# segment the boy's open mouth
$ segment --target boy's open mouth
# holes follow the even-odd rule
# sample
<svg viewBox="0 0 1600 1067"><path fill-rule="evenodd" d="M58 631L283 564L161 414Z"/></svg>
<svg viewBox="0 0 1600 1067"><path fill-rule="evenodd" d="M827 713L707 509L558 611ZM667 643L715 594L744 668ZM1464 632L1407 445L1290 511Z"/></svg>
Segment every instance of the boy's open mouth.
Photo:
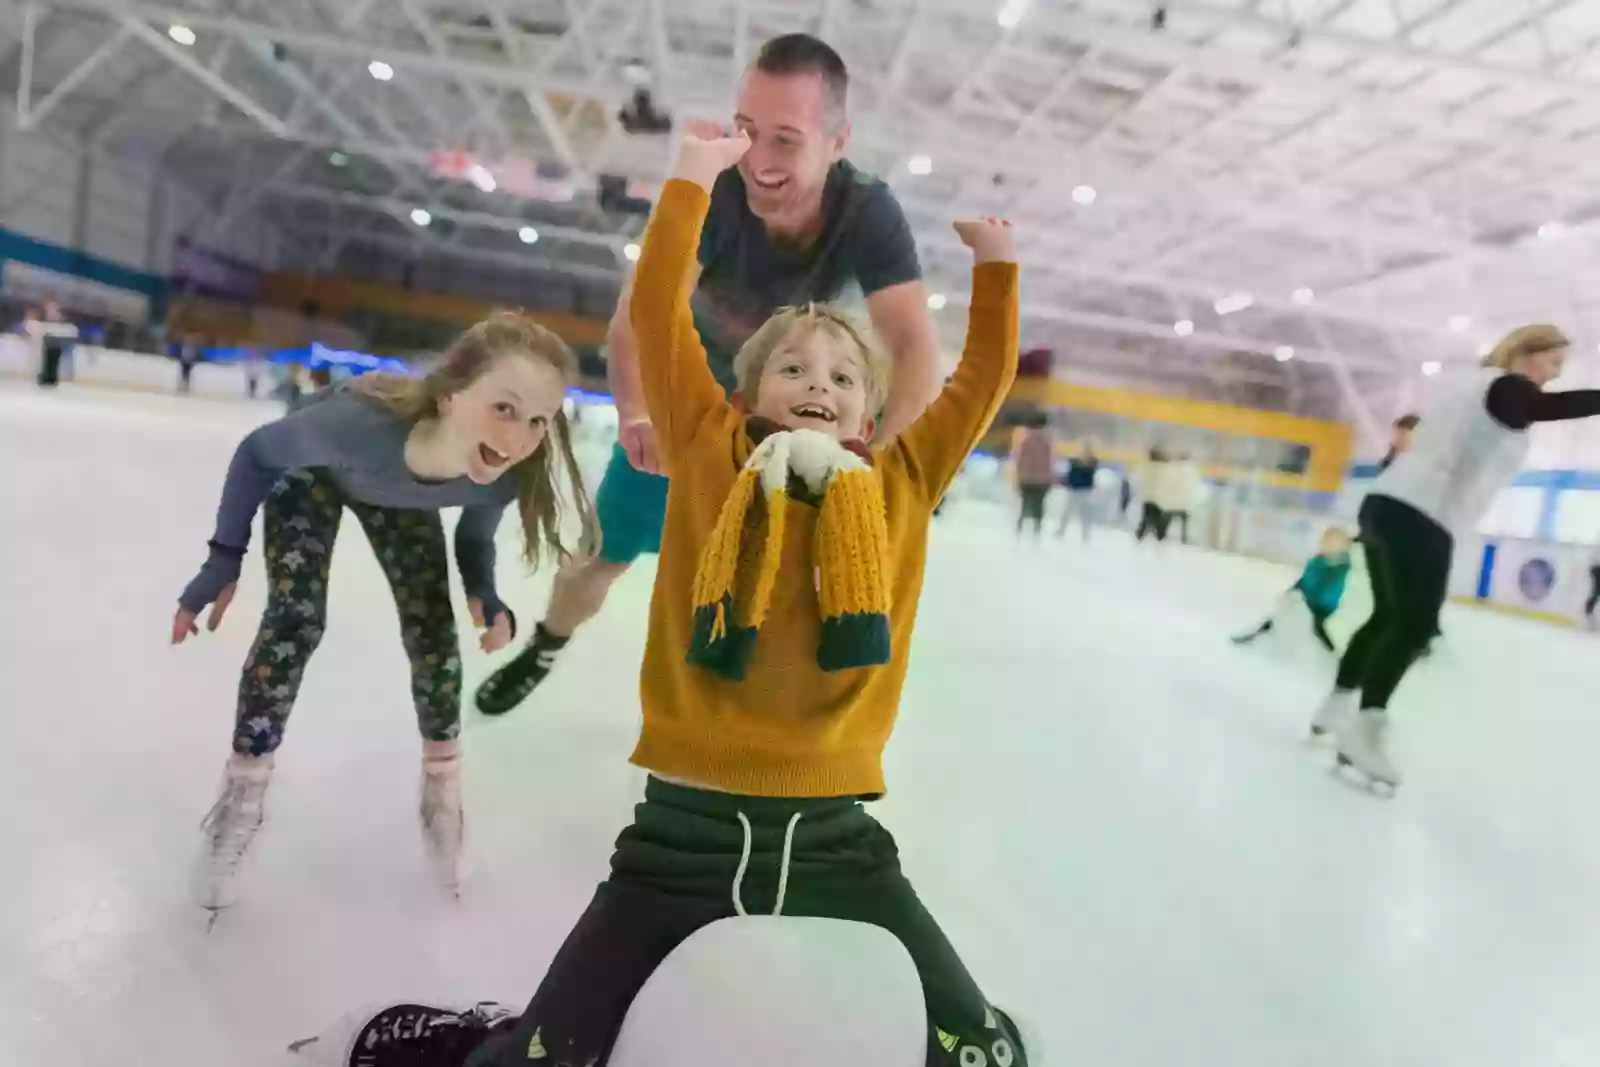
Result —
<svg viewBox="0 0 1600 1067"><path fill-rule="evenodd" d="M836 416L830 411L819 405L807 403L798 405L791 408L791 414L797 417L820 419L827 422L837 422Z"/></svg>

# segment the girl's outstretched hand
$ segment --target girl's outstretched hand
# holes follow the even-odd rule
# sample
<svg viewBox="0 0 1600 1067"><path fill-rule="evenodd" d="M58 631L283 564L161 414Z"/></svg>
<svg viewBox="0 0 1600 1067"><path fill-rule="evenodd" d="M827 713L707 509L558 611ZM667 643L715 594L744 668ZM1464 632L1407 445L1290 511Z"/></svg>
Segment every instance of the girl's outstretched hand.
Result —
<svg viewBox="0 0 1600 1067"><path fill-rule="evenodd" d="M479 643L482 650L488 653L496 652L508 645L514 637L514 630L510 610L502 610L496 613L493 623L486 625L484 604L480 597L468 597L469 612L475 626L484 632L480 637Z"/></svg>
<svg viewBox="0 0 1600 1067"><path fill-rule="evenodd" d="M198 612L188 610L180 605L173 618L171 634L171 644L176 645L183 643L189 636L199 635ZM222 588L211 605L206 624L207 632L213 632L220 626L236 592L236 583L230 582Z"/></svg>

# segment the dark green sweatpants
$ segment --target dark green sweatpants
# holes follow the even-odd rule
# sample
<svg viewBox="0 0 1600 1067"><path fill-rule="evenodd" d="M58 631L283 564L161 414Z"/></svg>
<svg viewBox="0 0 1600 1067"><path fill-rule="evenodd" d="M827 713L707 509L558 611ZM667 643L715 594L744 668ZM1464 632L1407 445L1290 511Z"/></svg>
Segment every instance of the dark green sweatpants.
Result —
<svg viewBox="0 0 1600 1067"><path fill-rule="evenodd" d="M739 812L750 822L751 856L739 896L747 912L762 915L774 911L786 828L798 812L782 914L855 920L884 927L902 940L920 973L929 1015L928 1067L954 1067L978 1063L1025 1067L1026 1061L1009 1018L989 1005L900 869L897 848L890 834L852 798L810 800L744 797L679 787L651 778L633 824L619 835L610 873L558 953L534 997L515 1027L492 1038L468 1058L467 1067L527 1067L526 1051L536 1031L551 1065L604 1064L632 1001L648 977L673 949L706 924L735 915L733 886L746 836Z"/></svg>

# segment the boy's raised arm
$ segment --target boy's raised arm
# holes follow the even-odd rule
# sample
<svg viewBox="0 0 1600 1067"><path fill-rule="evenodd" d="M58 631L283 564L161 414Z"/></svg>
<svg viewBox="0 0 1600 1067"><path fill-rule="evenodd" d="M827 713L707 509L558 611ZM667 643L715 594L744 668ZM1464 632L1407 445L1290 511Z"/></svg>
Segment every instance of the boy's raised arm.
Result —
<svg viewBox="0 0 1600 1067"><path fill-rule="evenodd" d="M710 190L720 172L733 164L750 148L747 135L704 139L691 133L684 137L674 172L663 188L651 216L631 285L629 311L646 408L657 433L668 466L712 411L728 401L708 368L706 352L694 325L690 305L701 230L709 204Z"/></svg>
<svg viewBox="0 0 1600 1067"><path fill-rule="evenodd" d="M962 241L973 251L974 263L967 339L959 367L937 400L898 440L894 448L901 453L912 476L920 482L930 501L938 501L989 427L1010 390L1017 369L1019 321L1019 270L1009 221L986 219L956 222L955 228Z"/></svg>

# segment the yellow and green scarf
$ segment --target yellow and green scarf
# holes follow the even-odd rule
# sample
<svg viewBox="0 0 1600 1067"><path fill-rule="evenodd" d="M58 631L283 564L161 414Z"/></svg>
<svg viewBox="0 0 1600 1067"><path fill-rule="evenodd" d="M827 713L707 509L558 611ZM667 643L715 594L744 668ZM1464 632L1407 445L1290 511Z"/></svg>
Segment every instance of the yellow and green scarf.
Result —
<svg viewBox="0 0 1600 1067"><path fill-rule="evenodd" d="M864 446L852 448L814 430L788 430L762 419L750 419L749 432L756 445L737 478L701 555L694 585L694 619L688 661L731 680L741 680L770 605L783 551L788 501L795 498L819 505L814 550L822 626L816 662L827 672L887 663L890 656L890 586L887 525L881 484ZM748 543L764 527L760 544Z"/></svg>

